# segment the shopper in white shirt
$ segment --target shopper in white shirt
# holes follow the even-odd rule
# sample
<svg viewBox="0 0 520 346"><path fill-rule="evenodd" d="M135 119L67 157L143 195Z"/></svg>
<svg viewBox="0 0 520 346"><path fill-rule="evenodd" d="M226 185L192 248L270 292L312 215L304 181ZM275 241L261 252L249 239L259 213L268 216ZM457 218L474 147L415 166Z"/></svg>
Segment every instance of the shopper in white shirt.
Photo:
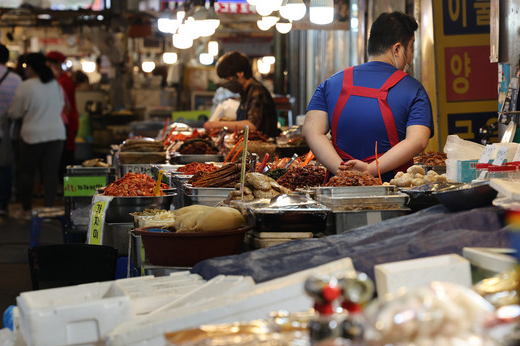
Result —
<svg viewBox="0 0 520 346"><path fill-rule="evenodd" d="M54 205L58 183L58 175L60 159L66 137L65 128L61 115L65 103L62 89L50 68L46 66L46 61L44 55L37 53L29 53L27 57L27 74L29 78L21 83L17 89L12 103L8 111L8 116L12 119L22 119L20 138L20 158L19 162L20 182L20 192L23 210L19 218L30 219L31 213L35 173L41 171L44 190L44 207L50 207Z"/></svg>

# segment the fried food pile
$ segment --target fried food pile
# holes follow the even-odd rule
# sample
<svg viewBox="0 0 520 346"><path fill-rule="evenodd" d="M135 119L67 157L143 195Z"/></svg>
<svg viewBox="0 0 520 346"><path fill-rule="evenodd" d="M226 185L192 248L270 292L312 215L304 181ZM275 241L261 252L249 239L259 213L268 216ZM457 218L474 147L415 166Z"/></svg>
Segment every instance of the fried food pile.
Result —
<svg viewBox="0 0 520 346"><path fill-rule="evenodd" d="M366 186L381 185L379 179L367 174L357 171L349 171L341 170L336 176L332 177L326 185L327 187L338 186Z"/></svg>
<svg viewBox="0 0 520 346"><path fill-rule="evenodd" d="M294 190L298 188L321 186L323 183L325 175L325 170L323 167L312 165L307 165L303 167L297 167L291 168L283 175L277 180L279 184L289 189Z"/></svg>
<svg viewBox="0 0 520 346"><path fill-rule="evenodd" d="M206 163L192 162L180 167L175 171L180 172L182 172L187 175L192 175L198 172L202 172L204 173L216 171L219 168L214 165L215 164L210 163Z"/></svg>
<svg viewBox="0 0 520 346"><path fill-rule="evenodd" d="M250 201L254 199L271 198L279 195L292 193L292 191L280 185L273 179L260 173L246 173L244 185L243 201ZM240 190L240 183L235 186L236 191L231 191L226 201L234 200L238 200L242 199L242 194Z"/></svg>
<svg viewBox="0 0 520 346"><path fill-rule="evenodd" d="M166 150L164 146L164 141L153 141L137 139L132 139L125 141L122 145L120 149L121 152L163 152Z"/></svg>
<svg viewBox="0 0 520 346"><path fill-rule="evenodd" d="M196 138L190 139L184 142L179 149L179 153L184 154L218 154L219 152L215 145L210 139L200 138Z"/></svg>
<svg viewBox="0 0 520 346"><path fill-rule="evenodd" d="M422 155L414 157L414 164L421 164L427 166L444 166L446 165L445 160L447 159L447 155L445 153L439 152L429 151L431 152L424 152Z"/></svg>
<svg viewBox="0 0 520 346"><path fill-rule="evenodd" d="M83 161L81 165L83 167L109 167L111 166L107 163L103 162L103 159L99 158L93 158L95 159L91 159Z"/></svg>
<svg viewBox="0 0 520 346"><path fill-rule="evenodd" d="M429 183L444 182L447 180L446 175L440 175L432 170L425 173L425 169L421 166L417 165L413 165L407 169L407 172L405 173L401 171L395 175L394 179L390 180L390 185L394 185L400 187L407 187L418 186Z"/></svg>

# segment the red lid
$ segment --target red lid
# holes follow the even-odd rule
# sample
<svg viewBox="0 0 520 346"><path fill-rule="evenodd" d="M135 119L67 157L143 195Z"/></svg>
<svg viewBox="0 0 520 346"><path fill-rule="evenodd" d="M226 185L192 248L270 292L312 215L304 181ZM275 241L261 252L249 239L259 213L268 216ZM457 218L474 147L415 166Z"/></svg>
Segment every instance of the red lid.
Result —
<svg viewBox="0 0 520 346"><path fill-rule="evenodd" d="M476 169L480 169L489 168L487 167L492 166L492 164L488 163L479 163L477 164L476 165Z"/></svg>
<svg viewBox="0 0 520 346"><path fill-rule="evenodd" d="M488 167L488 172L498 172L515 171L516 169L516 167L514 166L492 166Z"/></svg>
<svg viewBox="0 0 520 346"><path fill-rule="evenodd" d="M512 161L514 162L509 162L505 163L505 165L510 166L520 166L520 161Z"/></svg>

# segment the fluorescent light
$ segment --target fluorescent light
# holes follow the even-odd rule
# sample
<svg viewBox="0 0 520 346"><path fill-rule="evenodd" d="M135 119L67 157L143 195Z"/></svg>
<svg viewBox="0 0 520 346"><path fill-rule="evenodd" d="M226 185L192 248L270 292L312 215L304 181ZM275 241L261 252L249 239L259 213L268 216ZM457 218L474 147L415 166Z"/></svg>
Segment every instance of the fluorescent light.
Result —
<svg viewBox="0 0 520 346"><path fill-rule="evenodd" d="M201 53L199 56L199 60L201 64L206 65L210 65L214 62L214 58L212 54L208 53Z"/></svg>
<svg viewBox="0 0 520 346"><path fill-rule="evenodd" d="M334 18L334 0L311 0L309 10L310 20L312 23L321 25L328 24L332 22Z"/></svg>
<svg viewBox="0 0 520 346"><path fill-rule="evenodd" d="M280 9L280 15L285 18L294 21L300 20L305 16L307 8L303 0L288 0L286 4L282 5Z"/></svg>
<svg viewBox="0 0 520 346"><path fill-rule="evenodd" d="M155 67L155 62L151 61L143 61L141 66L143 71L147 73L149 73L153 71Z"/></svg>
<svg viewBox="0 0 520 346"><path fill-rule="evenodd" d="M208 52L214 56L217 56L219 52L219 45L217 41L209 41L208 44Z"/></svg>
<svg viewBox="0 0 520 346"><path fill-rule="evenodd" d="M172 64L176 63L178 58L177 53L173 52L165 52L163 55L163 59L164 63L168 64Z"/></svg>

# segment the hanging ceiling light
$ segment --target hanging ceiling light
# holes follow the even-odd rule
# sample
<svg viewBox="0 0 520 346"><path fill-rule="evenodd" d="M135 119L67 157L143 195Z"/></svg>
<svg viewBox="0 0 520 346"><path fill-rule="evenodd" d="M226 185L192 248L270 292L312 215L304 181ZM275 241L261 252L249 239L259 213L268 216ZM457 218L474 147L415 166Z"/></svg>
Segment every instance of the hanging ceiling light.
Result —
<svg viewBox="0 0 520 346"><path fill-rule="evenodd" d="M267 74L269 73L272 65L266 62L262 60L264 59L260 59L258 60L257 61L257 65L258 71L262 74Z"/></svg>
<svg viewBox="0 0 520 346"><path fill-rule="evenodd" d="M285 0L280 9L280 15L285 18L294 21L300 20L305 16L306 12L306 6L303 0Z"/></svg>
<svg viewBox="0 0 520 346"><path fill-rule="evenodd" d="M211 65L214 61L214 57L212 54L208 53L201 53L199 56L199 60L201 64L206 65Z"/></svg>
<svg viewBox="0 0 520 346"><path fill-rule="evenodd" d="M264 56L261 60L266 63L270 65L274 64L275 62L276 61L274 56Z"/></svg>
<svg viewBox="0 0 520 346"><path fill-rule="evenodd" d="M334 18L334 0L310 0L310 6L309 10L310 20L312 23L321 25L328 24L332 22Z"/></svg>
<svg viewBox="0 0 520 346"><path fill-rule="evenodd" d="M267 22L262 19L264 18L263 16L261 20L257 20L257 24L258 28L262 30L262 31L266 31L270 29L272 26Z"/></svg>
<svg viewBox="0 0 520 346"><path fill-rule="evenodd" d="M81 62L81 67L83 72L87 73L91 73L95 71L96 69L96 63L93 61L89 60L85 60Z"/></svg>
<svg viewBox="0 0 520 346"><path fill-rule="evenodd" d="M292 22L285 18L282 18L281 20L276 23L276 29L279 33L283 34L287 34L292 28Z"/></svg>
<svg viewBox="0 0 520 346"><path fill-rule="evenodd" d="M219 52L219 45L217 41L209 41L208 44L208 53L214 55L212 56L217 56Z"/></svg>
<svg viewBox="0 0 520 346"><path fill-rule="evenodd" d="M155 68L155 62L154 62L150 60L146 60L142 62L141 66L143 71L147 73L148 73L152 72Z"/></svg>
<svg viewBox="0 0 520 346"><path fill-rule="evenodd" d="M282 2L284 0L260 0L262 1L257 1L255 8L256 8L257 13L261 15L262 16L267 16L271 14L272 12L277 11L281 8Z"/></svg>
<svg viewBox="0 0 520 346"><path fill-rule="evenodd" d="M165 64L173 64L177 62L178 58L177 53L173 52L165 52L162 57Z"/></svg>
<svg viewBox="0 0 520 346"><path fill-rule="evenodd" d="M274 15L268 15L270 16L265 16L261 19L264 21L271 27L273 26L279 21L279 17L278 17Z"/></svg>

